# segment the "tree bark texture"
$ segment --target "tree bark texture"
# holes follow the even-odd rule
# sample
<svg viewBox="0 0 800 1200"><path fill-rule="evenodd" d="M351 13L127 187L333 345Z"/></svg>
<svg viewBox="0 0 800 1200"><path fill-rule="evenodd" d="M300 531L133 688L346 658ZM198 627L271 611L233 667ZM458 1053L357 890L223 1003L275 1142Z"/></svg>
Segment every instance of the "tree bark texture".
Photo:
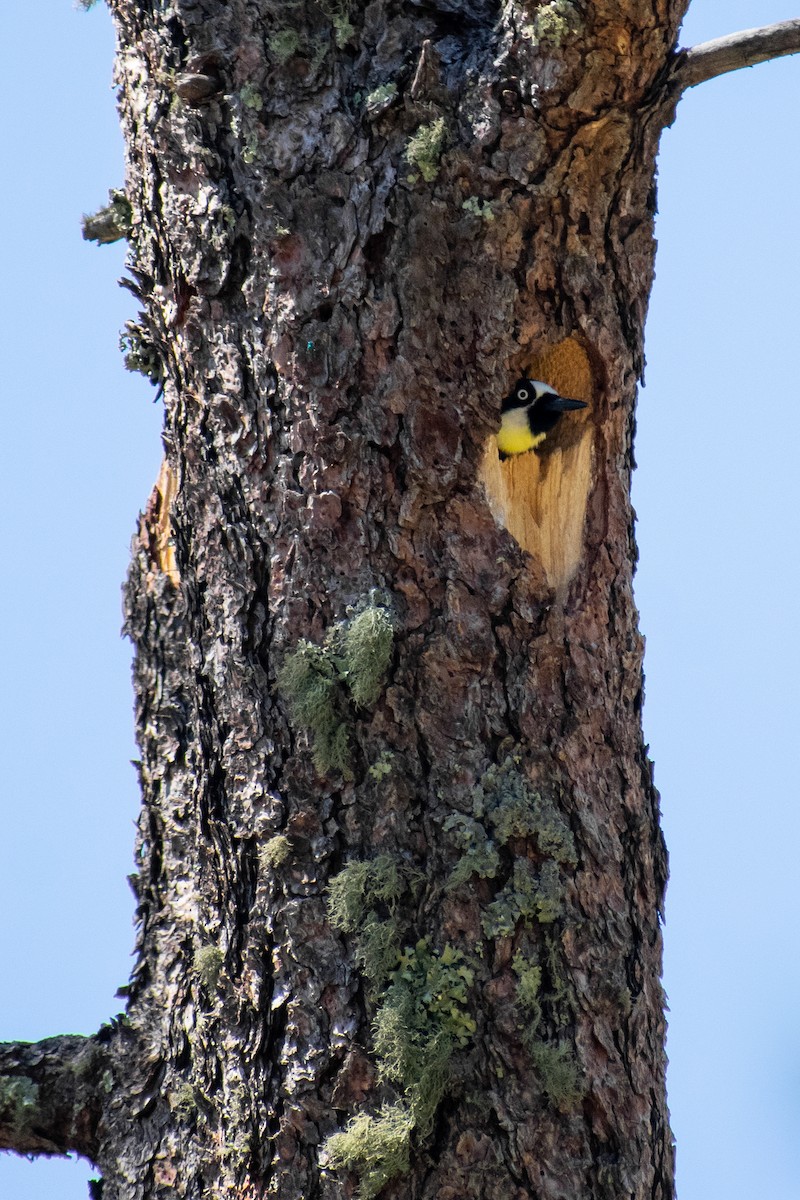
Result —
<svg viewBox="0 0 800 1200"><path fill-rule="evenodd" d="M124 604L133 643L143 802L137 847L138 947L126 1018L102 1044L113 1086L99 1091L89 1152L104 1174L103 1200L227 1196L306 1200L363 1194L431 1200L667 1200L674 1192L666 1097L659 913L667 874L655 793L641 732L642 646L631 589L635 557L629 489L634 405L654 256L655 154L679 93L668 82L684 0L530 4L234 0L110 0L120 39L116 75L126 146L132 272L144 307L138 337L163 363L165 466L139 530ZM539 452L498 468L494 441L501 399L521 372L578 375L590 406ZM511 533L527 490L539 497L535 528L547 527L548 561ZM483 462L507 472L500 504ZM558 559L559 531L569 526L576 551Z"/></svg>

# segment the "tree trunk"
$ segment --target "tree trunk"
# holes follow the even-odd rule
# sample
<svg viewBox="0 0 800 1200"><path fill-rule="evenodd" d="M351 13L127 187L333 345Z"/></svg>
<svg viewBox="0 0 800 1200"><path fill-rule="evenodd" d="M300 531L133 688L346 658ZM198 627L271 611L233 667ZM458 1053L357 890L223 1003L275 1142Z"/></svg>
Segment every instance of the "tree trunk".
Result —
<svg viewBox="0 0 800 1200"><path fill-rule="evenodd" d="M126 596L127 629L133 640L143 802L137 847L138 949L126 1017L91 1039L56 1039L4 1061L2 1142L28 1153L80 1150L103 1170L103 1200L234 1195L299 1200L350 1195L534 1200L672 1197L672 1150L665 1101L659 912L667 874L655 793L641 732L642 650L631 586L635 557L629 492L634 401L653 264L654 169L658 140L679 96L674 45L685 1L537 5L447 4L170 0L162 5L111 0L119 35L117 78L127 147L132 269L145 309L129 350L165 388L165 463L136 540ZM494 440L502 397L523 373L588 402L535 451L501 463Z"/></svg>

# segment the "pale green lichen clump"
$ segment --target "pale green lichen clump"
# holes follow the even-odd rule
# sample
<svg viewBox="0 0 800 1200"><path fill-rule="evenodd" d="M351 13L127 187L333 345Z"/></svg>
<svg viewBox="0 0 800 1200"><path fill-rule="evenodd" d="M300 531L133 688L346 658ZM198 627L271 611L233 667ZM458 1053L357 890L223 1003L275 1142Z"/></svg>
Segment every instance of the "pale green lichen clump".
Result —
<svg viewBox="0 0 800 1200"><path fill-rule="evenodd" d="M282 834L276 834L265 843L260 852L260 858L263 865L269 869L276 870L286 862L291 855L291 843L288 837Z"/></svg>
<svg viewBox="0 0 800 1200"><path fill-rule="evenodd" d="M578 32L582 24L581 15L571 0L552 0L537 11L532 27L533 39L538 42L548 42L556 47L560 46L570 33Z"/></svg>
<svg viewBox="0 0 800 1200"><path fill-rule="evenodd" d="M432 122L421 126L408 141L405 154L409 164L416 169L426 182L433 182L438 175L441 156L445 142L446 128L444 118L439 118Z"/></svg>
<svg viewBox="0 0 800 1200"><path fill-rule="evenodd" d="M157 386L163 383L165 375L163 362L159 350L144 327L132 321L127 321L119 340L120 349L123 353L123 359L126 370L144 375L152 384Z"/></svg>
<svg viewBox="0 0 800 1200"><path fill-rule="evenodd" d="M310 734L315 765L320 772L339 771L347 778L352 778L351 756L349 734L354 722L348 706L350 701L359 709L371 708L377 701L391 660L393 638L393 624L387 609L370 597L369 601L349 618L334 625L320 647L303 638L287 657L278 676L278 685L289 704L293 721Z"/></svg>
<svg viewBox="0 0 800 1200"><path fill-rule="evenodd" d="M298 51L300 44L300 39L296 30L287 27L277 31L268 41L268 47L274 58L282 65L289 61Z"/></svg>
<svg viewBox="0 0 800 1200"><path fill-rule="evenodd" d="M448 891L460 887L475 876L492 881L505 869L507 882L482 909L481 926L486 939L507 938L526 930L533 944L526 955L518 950L511 964L518 980L516 997L521 1037L530 1054L538 1084L551 1103L564 1113L575 1109L585 1092L575 1051L567 1037L552 1038L552 1028L565 1030L574 1017L563 963L557 922L564 917L566 888L563 870L578 864L574 836L552 799L533 788L516 758L509 756L500 765L489 767L473 794L473 817L457 812L444 823L461 853L447 884ZM546 971L539 963L539 951L544 955ZM548 978L547 992L543 993L543 977Z"/></svg>
<svg viewBox="0 0 800 1200"><path fill-rule="evenodd" d="M377 905L385 905L393 914L405 887L398 861L390 855L380 855L371 860L352 862L330 880L329 887L328 910L331 923L335 928L347 933L357 933Z"/></svg>
<svg viewBox="0 0 800 1200"><path fill-rule="evenodd" d="M382 113L391 107L398 94L397 84L392 80L378 86L366 96L364 103L366 115L371 119L375 119Z"/></svg>
<svg viewBox="0 0 800 1200"><path fill-rule="evenodd" d="M209 945L197 949L194 954L193 961L194 968L206 993L212 993L217 985L224 961L224 954L218 947Z"/></svg>
<svg viewBox="0 0 800 1200"><path fill-rule="evenodd" d="M513 758L507 758L504 762L487 770L473 796L473 818L458 812L445 820L444 830L451 833L462 854L449 876L447 888L451 890L465 883L474 875L489 879L495 878L500 867L500 849L516 839L531 839L546 861L536 868L528 859L518 859L514 864L511 878L483 914L483 932L489 937L510 935L520 920L550 923L559 915L564 891L559 867L577 863L575 844L571 831L551 800L533 788Z"/></svg>
<svg viewBox="0 0 800 1200"><path fill-rule="evenodd" d="M397 916L397 906L406 886L397 861L389 855L382 855L368 861L351 863L329 881L328 916L333 927L355 937L355 958L366 977L374 986L382 983L399 960L401 932Z"/></svg>
<svg viewBox="0 0 800 1200"><path fill-rule="evenodd" d="M522 1038L530 1054L538 1083L552 1104L563 1112L573 1112L585 1094L585 1087L573 1048L564 1037L554 1043L543 1038L541 1028L543 1015L542 1002L542 986L543 974L541 966L518 952L512 961L512 966L518 980L516 1001L521 1017ZM559 970L552 943L549 948L549 970L556 976L555 989L548 997L550 1003L562 1008L566 997L566 985L558 978Z"/></svg>
<svg viewBox="0 0 800 1200"><path fill-rule="evenodd" d="M394 756L389 750L383 750L379 756L376 762L369 767L368 773L376 782L380 782L383 778L391 774L393 768Z"/></svg>
<svg viewBox="0 0 800 1200"><path fill-rule="evenodd" d="M132 225L132 207L124 191L113 189L109 193L109 203L94 214L82 216L82 235L85 240L96 241L100 244L110 244L130 236Z"/></svg>
<svg viewBox="0 0 800 1200"><path fill-rule="evenodd" d="M446 945L440 954L431 948L426 938L403 950L372 1024L379 1080L392 1084L401 1094L395 1103L383 1105L376 1115L360 1114L351 1119L345 1130L332 1136L325 1145L331 1166L344 1166L360 1174L360 1200L371 1200L388 1181L409 1170L409 1149L412 1132L423 1138L431 1132L435 1115L450 1083L455 1049L466 1046L477 1027L466 1007L467 991L474 979L461 951Z"/></svg>
<svg viewBox="0 0 800 1200"><path fill-rule="evenodd" d="M393 636L392 623L386 610L380 606L368 605L342 628L341 638L342 678L349 689L354 703L361 708L368 708L376 703L391 659Z"/></svg>
<svg viewBox="0 0 800 1200"><path fill-rule="evenodd" d="M355 28L350 21L346 5L335 6L330 16L334 32L334 38L337 48L343 49L353 36L355 32Z"/></svg>
<svg viewBox="0 0 800 1200"><path fill-rule="evenodd" d="M575 1111L586 1093L586 1088L572 1047L568 1041L562 1039L555 1044L542 1040L530 1042L528 1047L539 1084L554 1107L565 1113Z"/></svg>
<svg viewBox="0 0 800 1200"><path fill-rule="evenodd" d="M329 914L333 926L354 936L356 958L376 1005L373 1034L379 1081L392 1085L400 1094L396 1101L384 1104L376 1114L357 1114L343 1131L330 1137L325 1148L330 1165L355 1170L360 1177L360 1200L371 1200L387 1182L409 1170L409 1144L413 1132L423 1137L429 1133L437 1109L449 1085L452 1073L451 1061L456 1050L467 1045L477 1027L467 1008L467 994L474 976L461 951L448 945L438 952L425 938L401 950L398 907L403 895L416 881L415 873L386 854L367 862L351 863L330 881Z"/></svg>
<svg viewBox="0 0 800 1200"><path fill-rule="evenodd" d="M4 1121L15 1131L20 1132L27 1128L38 1110L39 1104L39 1087L29 1078L7 1076L0 1079L0 1112L2 1112Z"/></svg>
<svg viewBox="0 0 800 1200"><path fill-rule="evenodd" d="M491 202L481 200L477 197L472 196L463 201L461 206L464 211L471 215L482 219L488 222L494 221L495 215Z"/></svg>
<svg viewBox="0 0 800 1200"><path fill-rule="evenodd" d="M278 676L278 686L289 704L293 721L308 732L311 738L314 764L320 772L339 771L346 777L351 777L348 729L335 669L324 649L302 638L296 648L287 658Z"/></svg>
<svg viewBox="0 0 800 1200"><path fill-rule="evenodd" d="M243 106L257 112L262 110L263 106L263 98L260 91L250 82L245 82L239 93Z"/></svg>
<svg viewBox="0 0 800 1200"><path fill-rule="evenodd" d="M377 1195L389 1181L410 1171L410 1139L413 1128L413 1116L406 1106L399 1102L393 1105L384 1107L379 1115L360 1114L352 1119L345 1130L331 1136L326 1143L328 1161L332 1167L357 1171L360 1176L359 1194L362 1200L368 1200Z"/></svg>

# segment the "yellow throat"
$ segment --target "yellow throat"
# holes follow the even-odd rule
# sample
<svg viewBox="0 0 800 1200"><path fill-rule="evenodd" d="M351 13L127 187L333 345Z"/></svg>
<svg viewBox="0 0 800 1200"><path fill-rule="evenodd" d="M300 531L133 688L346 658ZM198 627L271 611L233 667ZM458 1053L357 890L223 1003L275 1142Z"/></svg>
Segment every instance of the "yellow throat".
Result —
<svg viewBox="0 0 800 1200"><path fill-rule="evenodd" d="M508 455L519 454L533 449L544 441L546 435L542 433L532 434L529 422L527 408L512 408L502 414L500 430L497 435L497 444L501 453Z"/></svg>

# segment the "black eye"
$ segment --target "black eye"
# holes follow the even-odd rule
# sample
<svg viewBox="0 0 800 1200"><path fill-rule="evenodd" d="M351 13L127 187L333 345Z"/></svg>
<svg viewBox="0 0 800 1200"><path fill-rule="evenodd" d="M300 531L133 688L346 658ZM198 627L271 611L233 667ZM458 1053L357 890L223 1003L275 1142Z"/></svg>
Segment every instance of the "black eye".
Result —
<svg viewBox="0 0 800 1200"><path fill-rule="evenodd" d="M524 401L529 398L529 391L525 388L519 388L517 391L517 398Z"/></svg>

